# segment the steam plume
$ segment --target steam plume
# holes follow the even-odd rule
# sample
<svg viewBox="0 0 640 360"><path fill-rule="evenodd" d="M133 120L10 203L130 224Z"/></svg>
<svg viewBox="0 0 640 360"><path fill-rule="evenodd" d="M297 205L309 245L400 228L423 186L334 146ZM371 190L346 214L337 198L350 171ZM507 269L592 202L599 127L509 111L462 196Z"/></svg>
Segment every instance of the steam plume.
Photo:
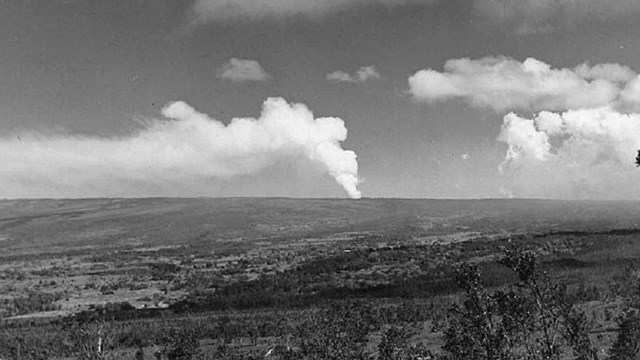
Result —
<svg viewBox="0 0 640 360"><path fill-rule="evenodd" d="M359 198L356 153L342 149L340 143L347 138L347 130L343 121L337 118L315 118L310 110L302 104L289 104L281 97L265 100L260 118L236 118L226 125L203 114L181 101L170 103L161 111L166 120L152 120L138 133L124 137L68 136L44 136L34 135L0 138L0 196L13 197L17 194L24 197L130 196L137 189L148 187L185 190L194 182L204 183L257 173L282 161L302 160L327 172L343 187L352 198Z"/></svg>

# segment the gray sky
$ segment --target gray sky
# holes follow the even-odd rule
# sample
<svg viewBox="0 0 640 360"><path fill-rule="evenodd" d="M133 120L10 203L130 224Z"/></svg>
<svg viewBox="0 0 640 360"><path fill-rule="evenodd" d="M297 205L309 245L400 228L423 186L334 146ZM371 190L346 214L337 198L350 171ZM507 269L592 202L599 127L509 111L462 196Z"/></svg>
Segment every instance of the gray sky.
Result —
<svg viewBox="0 0 640 360"><path fill-rule="evenodd" d="M639 84L634 91L640 57L640 4L626 0L601 1L595 0L345 0L341 2L318 0L0 0L0 173L0 197L171 196L271 196L326 197L359 196L355 188L367 197L475 198L488 197L640 198L639 171L632 166L636 147L640 145ZM547 125L545 110L557 116L557 128ZM233 118L257 118L225 128ZM303 103L312 115L295 107ZM268 98L284 98L263 105Z"/></svg>

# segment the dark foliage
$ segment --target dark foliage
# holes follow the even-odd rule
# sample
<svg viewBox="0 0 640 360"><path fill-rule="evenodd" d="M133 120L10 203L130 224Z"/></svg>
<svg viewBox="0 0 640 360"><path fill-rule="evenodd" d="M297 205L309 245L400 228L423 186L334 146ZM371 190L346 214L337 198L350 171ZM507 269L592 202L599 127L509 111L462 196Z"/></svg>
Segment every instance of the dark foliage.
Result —
<svg viewBox="0 0 640 360"><path fill-rule="evenodd" d="M465 297L462 303L452 307L450 314L450 321L444 335L445 344L443 348L454 360L465 360L560 359L563 352L561 344L566 343L572 350L573 358L581 360L597 360L597 354L589 338L585 318L567 299L565 288L549 282L545 275L538 270L534 254L511 249L500 262L516 273L519 281L511 287L490 292L483 287L478 267L472 264L463 263L457 270L457 282L465 290Z"/></svg>
<svg viewBox="0 0 640 360"><path fill-rule="evenodd" d="M164 359L169 360L197 360L203 358L199 348L199 334L196 329L189 327L183 327L185 328L171 329L166 333L161 341L163 345L163 349L155 355L158 360Z"/></svg>
<svg viewBox="0 0 640 360"><path fill-rule="evenodd" d="M137 310L127 303L109 303L78 314L70 320L37 324L17 321L0 327L0 357L10 359L39 359L62 358L105 359L126 348L130 357L139 358L159 348L157 359L249 359L264 358L266 346L274 359L320 359L343 360L375 357L381 360L443 359L450 360L597 360L597 354L589 336L590 323L582 310L581 302L600 299L600 290L593 284L574 282L568 287L555 282L540 268L540 256L528 251L508 250L502 260L471 263L458 262L466 257L482 258L491 253L476 243L465 245L465 255L455 254L440 263L429 262L426 250L418 246L380 249L317 257L293 268L260 276L256 279L241 278L237 281L227 281L218 274L203 273L183 277L188 296L169 310ZM616 342L609 352L611 360L637 359L640 346L640 320L636 303L630 302L628 309L618 318L619 334ZM374 267L399 261L413 263L423 272L417 275L390 277L377 284L355 282L356 286L344 286L331 280L345 273L365 272ZM412 337L427 318L432 320L437 332L443 328L443 354L434 354L416 343ZM548 271L588 271L599 261L573 255L542 259ZM619 296L633 292L627 280L637 272L630 260L624 272L616 262L617 275L610 278L620 289L612 294ZM177 281L180 267L171 263L167 265L147 265L161 277ZM444 316L453 296L461 299ZM206 340L210 351L203 355L202 340ZM465 291L462 295L456 293L457 285ZM244 348L260 350L251 354ZM202 312L189 315L194 309ZM450 263L462 263L457 268Z"/></svg>
<svg viewBox="0 0 640 360"><path fill-rule="evenodd" d="M13 299L0 300L0 316L4 315L11 316L27 314L37 312L58 310L59 306L54 303L63 298L64 294L60 292L51 293L33 290L29 290L26 296ZM5 314L2 314L4 308Z"/></svg>
<svg viewBox="0 0 640 360"><path fill-rule="evenodd" d="M617 338L610 351L610 360L636 360L640 358L640 316L637 310L629 310L618 319L619 331Z"/></svg>
<svg viewBox="0 0 640 360"><path fill-rule="evenodd" d="M361 301L347 304L336 304L314 314L299 327L296 346L299 359L321 359L332 360L365 359L364 348L369 332L377 328L377 318L371 308Z"/></svg>
<svg viewBox="0 0 640 360"><path fill-rule="evenodd" d="M610 360L631 360L640 358L640 279L636 278L634 285L635 291L628 299L625 311L618 317L617 321L619 329L617 338L610 351Z"/></svg>
<svg viewBox="0 0 640 360"><path fill-rule="evenodd" d="M407 360L430 359L435 359L436 356L429 350L420 345L410 345L410 338L413 332L412 329L407 326L397 327L399 326L391 326L386 330L378 347L378 360Z"/></svg>

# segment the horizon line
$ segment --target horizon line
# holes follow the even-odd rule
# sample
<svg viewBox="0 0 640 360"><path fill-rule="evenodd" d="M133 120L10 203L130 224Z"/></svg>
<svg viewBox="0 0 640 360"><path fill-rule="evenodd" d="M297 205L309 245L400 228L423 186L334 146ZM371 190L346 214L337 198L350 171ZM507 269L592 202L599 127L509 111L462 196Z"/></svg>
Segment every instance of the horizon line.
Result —
<svg viewBox="0 0 640 360"><path fill-rule="evenodd" d="M136 196L129 197L125 196L119 197L112 197L105 196L101 197L54 197L28 198L0 198L0 201L70 201L93 200L186 200L209 199L218 199L222 200L235 199L244 199L267 200L271 199L286 200L328 200L351 201L381 200L430 201L501 201L505 200L524 201L547 201L570 202L636 202L640 200L636 199L577 199L555 198L519 197L493 197L471 198L439 198L417 197L413 198L405 197L364 197L357 199L353 199L346 197L298 197L276 196Z"/></svg>

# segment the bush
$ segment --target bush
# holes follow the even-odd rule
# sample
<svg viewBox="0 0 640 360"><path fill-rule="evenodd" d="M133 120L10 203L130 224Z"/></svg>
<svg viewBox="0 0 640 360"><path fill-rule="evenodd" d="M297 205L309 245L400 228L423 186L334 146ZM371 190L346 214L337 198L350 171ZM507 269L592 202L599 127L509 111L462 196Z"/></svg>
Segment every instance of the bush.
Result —
<svg viewBox="0 0 640 360"><path fill-rule="evenodd" d="M115 352L118 348L117 335L117 331L112 324L102 321L89 321L75 323L70 331L72 343L72 347L77 359L82 360L95 360L116 359Z"/></svg>
<svg viewBox="0 0 640 360"><path fill-rule="evenodd" d="M163 341L163 349L155 355L158 360L164 359L171 360L195 360L203 358L199 348L199 335L195 328L191 327L183 327L178 329L172 329L165 334Z"/></svg>
<svg viewBox="0 0 640 360"><path fill-rule="evenodd" d="M635 293L629 297L626 309L622 315L618 317L617 321L619 328L618 336L610 351L610 360L634 360L640 358L640 279L636 279L635 288Z"/></svg>
<svg viewBox="0 0 640 360"><path fill-rule="evenodd" d="M412 332L407 326L401 327L392 326L384 332L382 339L378 347L378 360L406 360L429 359L435 359L435 355L421 346L411 346L409 342Z"/></svg>
<svg viewBox="0 0 640 360"><path fill-rule="evenodd" d="M298 332L298 342L296 347L298 350L297 359L310 359L353 360L365 358L364 350L368 339L367 337L370 331L378 327L376 317L366 303L358 302L351 302L346 304L333 304L326 308L313 314L300 325Z"/></svg>
<svg viewBox="0 0 640 360"><path fill-rule="evenodd" d="M512 286L489 293L482 285L478 267L472 264L462 264L457 270L457 282L465 291L464 302L453 306L450 311L450 321L444 335L445 343L443 348L454 360L507 360L518 359L545 360L560 359L563 352L562 344L567 344L572 350L573 360L597 360L597 354L589 338L584 315L577 310L567 295L564 287L550 283L545 274L539 271L533 254L516 250L507 251L500 263L512 270L518 277L518 281Z"/></svg>

